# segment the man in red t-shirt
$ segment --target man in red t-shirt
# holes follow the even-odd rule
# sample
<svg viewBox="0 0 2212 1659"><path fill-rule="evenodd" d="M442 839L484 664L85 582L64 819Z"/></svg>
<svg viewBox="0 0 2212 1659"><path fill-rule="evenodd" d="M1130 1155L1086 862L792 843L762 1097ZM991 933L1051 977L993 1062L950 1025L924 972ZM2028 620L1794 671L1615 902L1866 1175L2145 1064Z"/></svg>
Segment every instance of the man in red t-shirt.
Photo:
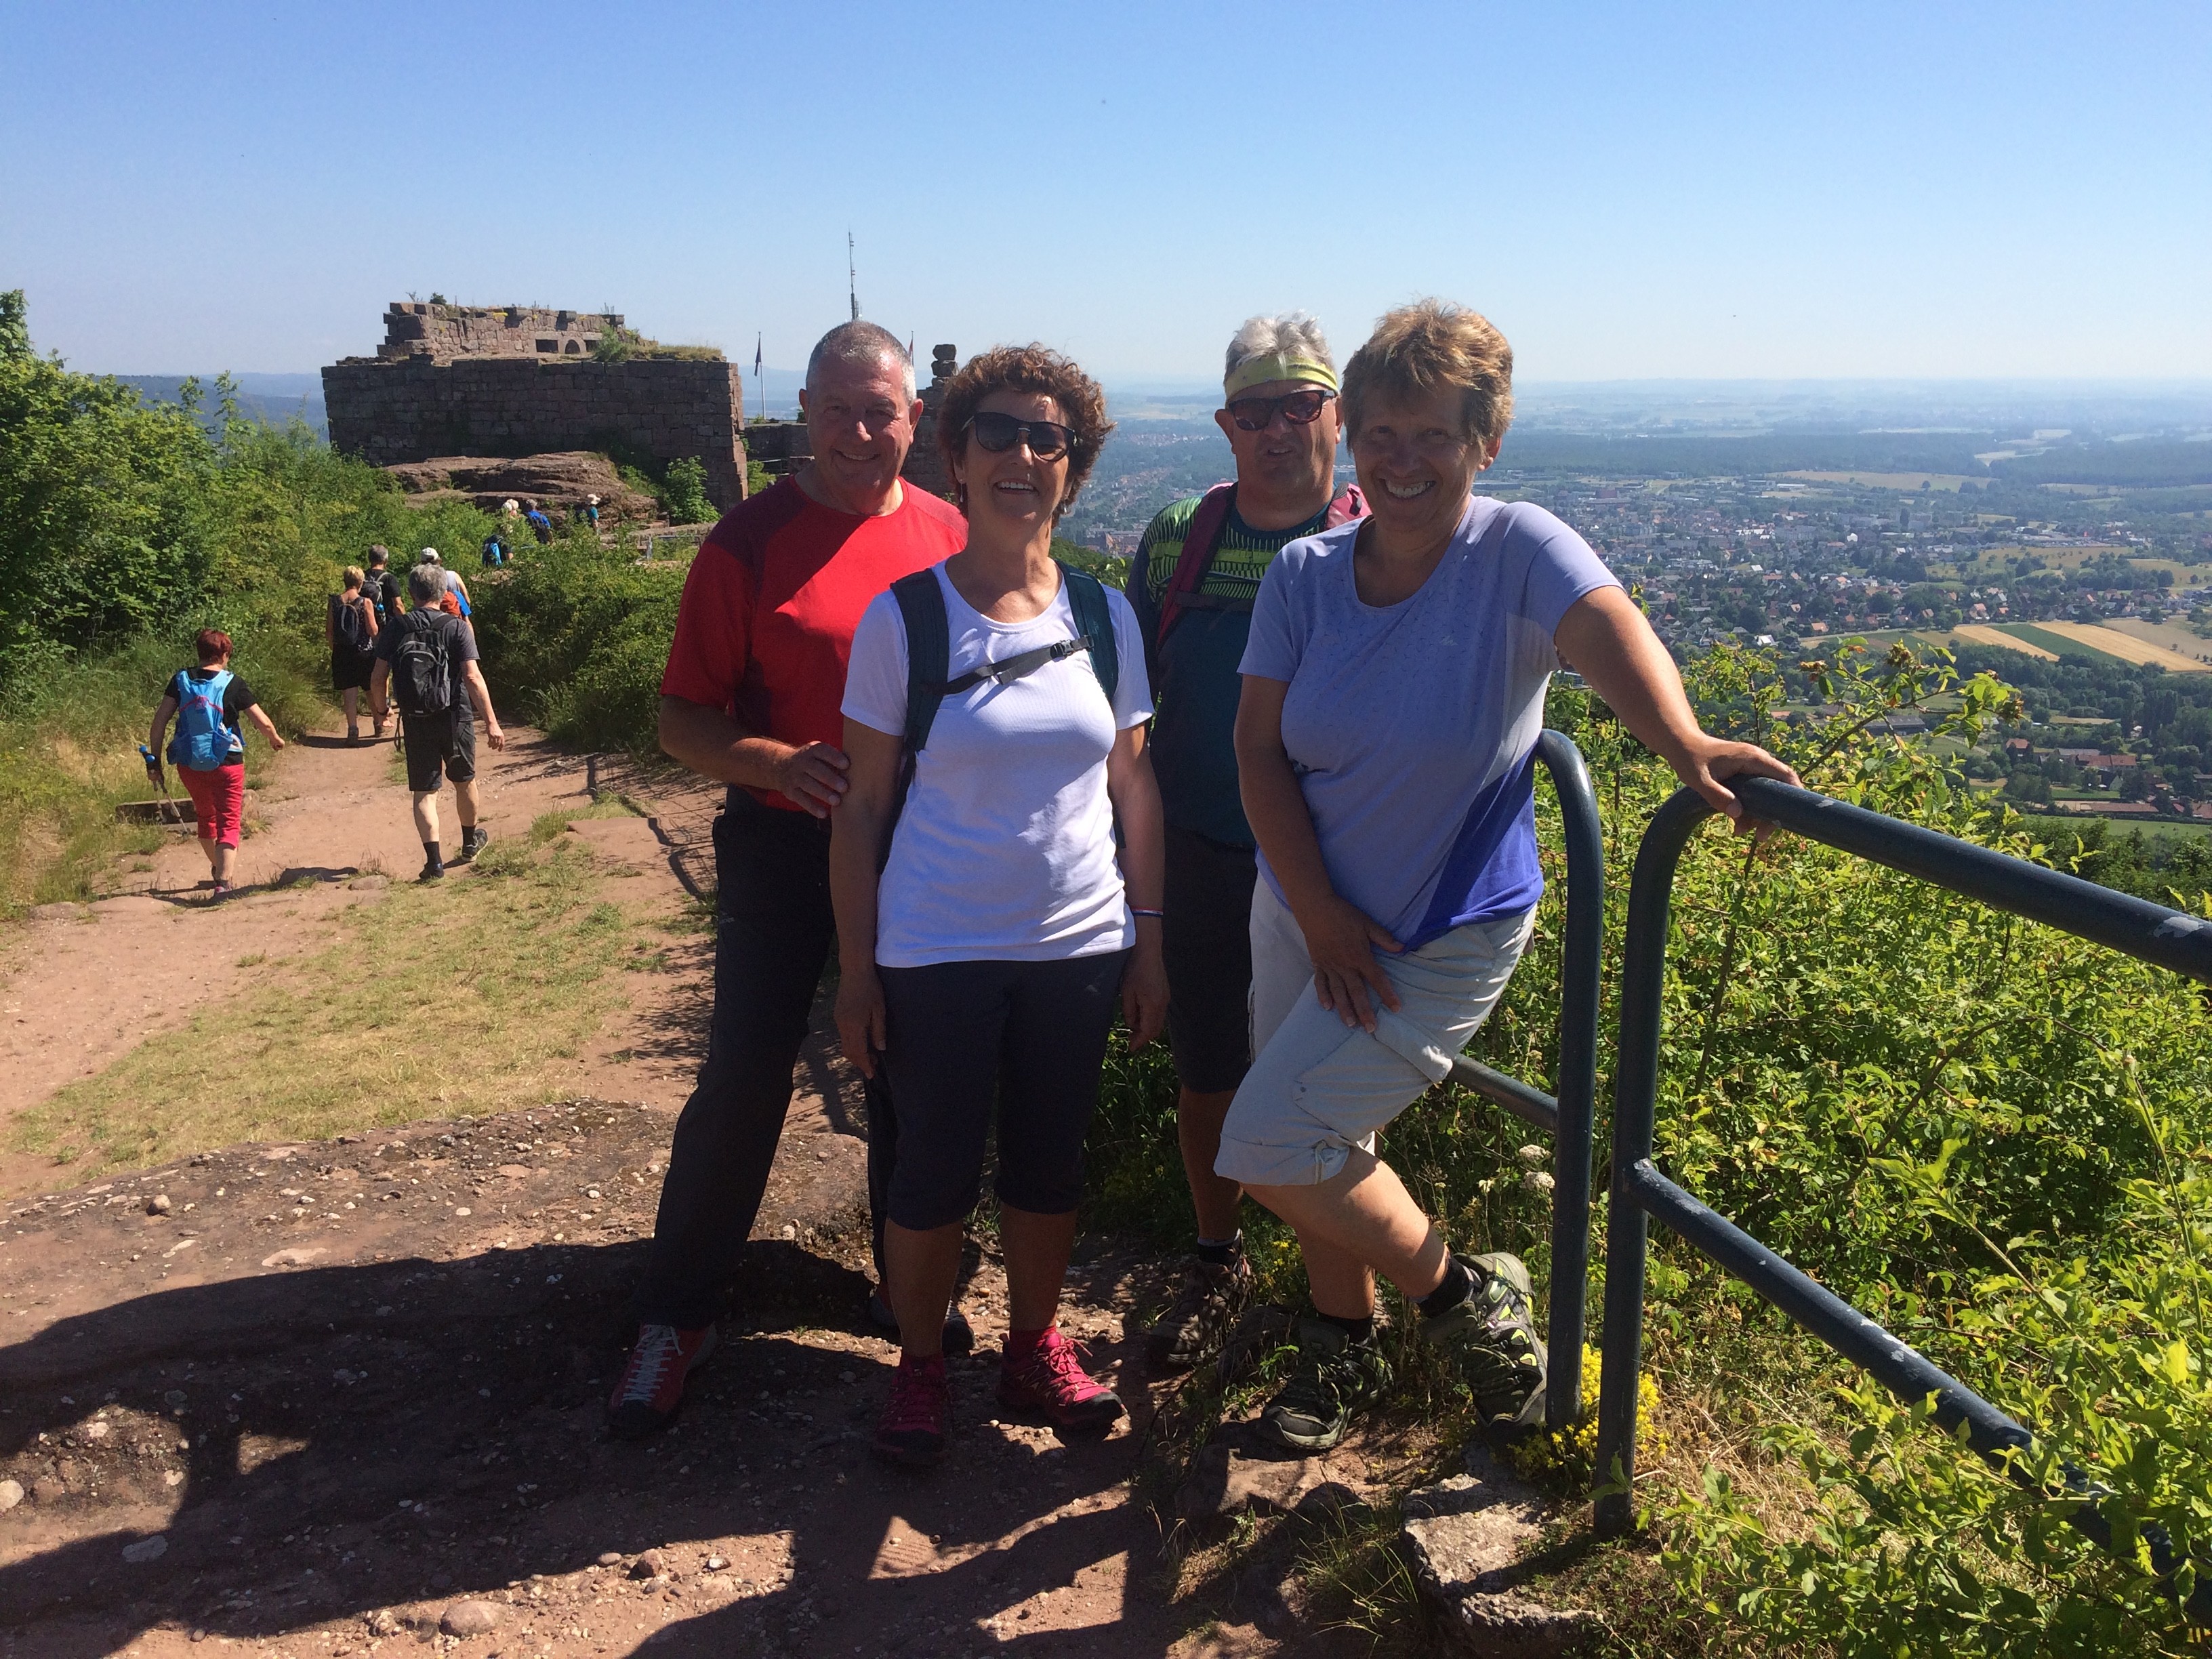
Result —
<svg viewBox="0 0 2212 1659"><path fill-rule="evenodd" d="M687 1376L713 1349L716 1304L756 1219L792 1093L793 1070L835 930L828 886L829 817L847 785L841 707L853 633L866 605L900 577L939 562L965 544L965 520L948 504L899 480L921 410L908 353L884 329L858 320L833 329L813 349L801 398L814 453L800 471L726 513L702 544L688 575L661 692L659 744L685 767L731 786L714 831L720 904L714 1006L708 1057L676 1129L647 1271L634 1303L639 1335L609 1404L610 1427L626 1438L652 1433L673 1419ZM885 1182L896 1133L884 1102L870 1094L871 1204Z"/></svg>

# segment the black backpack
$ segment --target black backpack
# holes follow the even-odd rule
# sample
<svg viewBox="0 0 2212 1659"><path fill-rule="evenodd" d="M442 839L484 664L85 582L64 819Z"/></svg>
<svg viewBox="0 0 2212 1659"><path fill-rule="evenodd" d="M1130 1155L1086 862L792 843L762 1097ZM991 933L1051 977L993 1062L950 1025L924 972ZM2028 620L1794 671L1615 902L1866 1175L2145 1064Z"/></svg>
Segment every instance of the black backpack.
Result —
<svg viewBox="0 0 2212 1659"><path fill-rule="evenodd" d="M910 788L919 753L926 746L942 700L992 678L1006 684L1050 663L1085 650L1090 653L1093 672L1110 706L1118 690L1118 647L1104 586L1096 577L1063 564L1060 568L1078 630L1074 638L1018 653L949 679L949 621L934 568L912 574L893 583L890 588L905 626L908 661L904 747L894 811L894 825Z"/></svg>
<svg viewBox="0 0 2212 1659"><path fill-rule="evenodd" d="M352 651L360 655L368 655L374 649L374 638L361 607L368 602L365 592L350 601L343 593L333 597L331 601L335 611L335 628L337 635Z"/></svg>
<svg viewBox="0 0 2212 1659"><path fill-rule="evenodd" d="M452 630L461 624L433 607L425 606L403 618L397 625L400 634L392 654L391 677L393 697L402 714L418 716L445 714L453 707Z"/></svg>

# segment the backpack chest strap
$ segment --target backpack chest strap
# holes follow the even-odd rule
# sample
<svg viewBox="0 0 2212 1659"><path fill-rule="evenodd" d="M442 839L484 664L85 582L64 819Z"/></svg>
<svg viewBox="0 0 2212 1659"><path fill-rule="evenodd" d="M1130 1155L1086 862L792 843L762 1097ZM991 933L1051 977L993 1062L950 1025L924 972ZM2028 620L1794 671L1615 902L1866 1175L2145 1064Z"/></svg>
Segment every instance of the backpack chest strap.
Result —
<svg viewBox="0 0 2212 1659"><path fill-rule="evenodd" d="M1004 686L1024 678L1042 667L1072 655L1092 648L1092 640L1086 635L1020 653L994 663L989 662L931 689L940 697L961 693L988 680Z"/></svg>

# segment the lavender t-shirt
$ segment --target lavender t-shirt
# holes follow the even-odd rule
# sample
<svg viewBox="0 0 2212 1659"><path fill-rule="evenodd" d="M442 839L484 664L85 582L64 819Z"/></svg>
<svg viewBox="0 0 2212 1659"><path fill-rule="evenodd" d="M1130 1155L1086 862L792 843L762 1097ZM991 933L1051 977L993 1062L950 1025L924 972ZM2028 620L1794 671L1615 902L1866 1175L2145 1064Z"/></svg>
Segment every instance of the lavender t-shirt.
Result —
<svg viewBox="0 0 2212 1659"><path fill-rule="evenodd" d="M1533 815L1533 758L1549 675L1558 665L1552 637L1565 613L1585 594L1619 583L1579 534L1540 507L1473 497L1437 568L1411 598L1385 608L1362 603L1352 581L1357 522L1288 544L1267 569L1240 672L1287 683L1281 728L1334 890L1413 949L1465 924L1522 914L1543 892ZM1279 897L1283 891L1262 851L1261 871Z"/></svg>

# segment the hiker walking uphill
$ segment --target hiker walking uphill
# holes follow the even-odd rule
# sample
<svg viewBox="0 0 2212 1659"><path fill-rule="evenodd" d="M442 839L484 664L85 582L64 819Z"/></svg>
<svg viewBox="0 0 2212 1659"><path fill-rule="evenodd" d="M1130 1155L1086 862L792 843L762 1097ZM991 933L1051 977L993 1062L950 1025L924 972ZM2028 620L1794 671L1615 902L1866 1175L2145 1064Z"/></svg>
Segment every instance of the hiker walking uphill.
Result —
<svg viewBox="0 0 2212 1659"><path fill-rule="evenodd" d="M381 721L389 703L396 703L400 715L414 820L427 860L418 878L431 882L445 876L437 800L444 775L453 779L462 841L453 862L467 863L489 840L478 825L479 803L476 778L476 721L480 719L492 749L503 749L506 742L479 666L477 641L468 623L446 612L437 604L443 589L437 566L419 564L408 577L414 608L379 636L370 687L371 707Z"/></svg>
<svg viewBox="0 0 2212 1659"><path fill-rule="evenodd" d="M348 744L359 744L359 699L369 684L374 657L374 645L380 629L375 605L365 592L365 574L357 567L346 568L342 592L331 596L326 616L326 642L331 653L332 687L340 692L346 718Z"/></svg>
<svg viewBox="0 0 2212 1659"><path fill-rule="evenodd" d="M389 550L379 544L370 547L362 592L374 608L379 631L388 627L404 614L403 584L398 576L389 569ZM375 737L391 736L392 728L388 720L377 720L373 727Z"/></svg>
<svg viewBox="0 0 2212 1659"><path fill-rule="evenodd" d="M161 786L161 755L175 766L194 805L199 842L209 862L213 897L219 899L229 893L242 824L244 742L240 720L250 719L277 750L286 744L247 686L229 667L233 642L228 633L208 628L195 636L198 666L179 671L168 683L154 716L148 747L148 772L157 787ZM176 738L163 749L171 718L177 720Z"/></svg>
<svg viewBox="0 0 2212 1659"><path fill-rule="evenodd" d="M969 530L965 547L944 563L902 580L870 605L854 636L843 707L851 786L835 814L830 872L840 945L836 1021L845 1054L865 1074L887 1069L900 1141L888 1192L885 1258L902 1353L875 1440L877 1452L903 1465L934 1463L944 1452L951 1396L941 1333L995 1119L1000 1236L1009 1289L999 1403L1069 1430L1103 1428L1123 1413L1120 1400L1089 1374L1056 1322L1083 1184L1083 1151L1117 1002L1139 1048L1164 1023L1168 985L1160 958L1161 815L1144 735L1152 708L1133 617L1121 594L1051 557L1052 533L1094 463L1109 427L1100 388L1065 357L1034 345L984 352L945 385L939 439Z"/></svg>
<svg viewBox="0 0 2212 1659"><path fill-rule="evenodd" d="M714 1002L708 1056L677 1126L645 1273L635 1297L638 1337L607 1406L617 1434L642 1437L673 1419L690 1371L712 1352L719 1298L754 1224L792 1094L793 1072L831 940L829 814L845 793L848 769L840 709L853 631L867 604L900 578L937 563L961 546L961 520L948 505L899 481L922 409L904 348L880 326L857 321L832 329L813 349L801 398L814 456L802 469L726 513L702 545L687 577L662 690L659 731L662 749L690 769L730 786L714 833L719 894ZM896 1154L896 1131L880 1090L869 1093L869 1181L880 1266L881 1195ZM880 1322L891 1317L878 1297L870 1310Z"/></svg>
<svg viewBox="0 0 2212 1659"><path fill-rule="evenodd" d="M1223 408L1214 416L1236 458L1237 481L1165 507L1141 540L1127 584L1162 710L1152 737L1167 834L1164 948L1170 985L1169 1035L1178 1080L1177 1134L1196 1220L1196 1243L1178 1297L1153 1326L1148 1358L1160 1370L1185 1370L1216 1352L1248 1302L1253 1274L1243 1255L1238 1184L1214 1173L1223 1119L1252 1059L1250 921L1257 868L1255 842L1239 798L1233 731L1242 684L1237 672L1262 576L1285 544L1364 514L1360 491L1334 484L1339 430L1336 368L1319 324L1304 312L1249 319L1227 347Z"/></svg>

